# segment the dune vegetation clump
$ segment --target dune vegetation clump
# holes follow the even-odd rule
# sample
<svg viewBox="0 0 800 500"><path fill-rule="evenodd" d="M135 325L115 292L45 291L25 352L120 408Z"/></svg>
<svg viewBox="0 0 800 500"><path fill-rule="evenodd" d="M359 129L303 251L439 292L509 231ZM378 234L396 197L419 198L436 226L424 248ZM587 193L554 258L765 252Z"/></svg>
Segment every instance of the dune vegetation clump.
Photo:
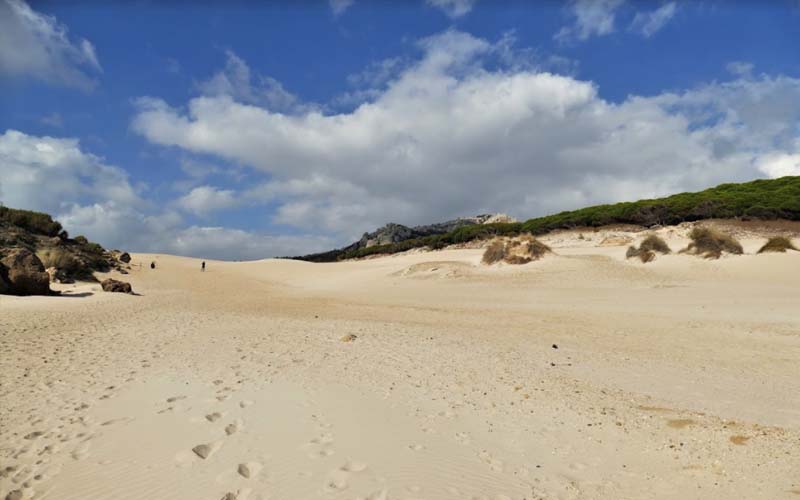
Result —
<svg viewBox="0 0 800 500"><path fill-rule="evenodd" d="M626 253L626 258L639 258L643 263L647 263L652 261L656 259L656 254L651 250L643 250L634 246L630 246Z"/></svg>
<svg viewBox="0 0 800 500"><path fill-rule="evenodd" d="M671 253L671 249L668 245L663 239L656 235L649 235L641 242L640 246L640 250L646 250L660 253L667 254Z"/></svg>
<svg viewBox="0 0 800 500"><path fill-rule="evenodd" d="M546 254L551 252L551 248L529 235L523 235L515 238L499 238L494 240L487 246L482 259L483 263L490 265L501 261L510 264L517 265L526 264L532 261L540 259Z"/></svg>
<svg viewBox="0 0 800 500"><path fill-rule="evenodd" d="M67 273L73 273L79 270L81 265L70 252L60 248L46 248L37 252L37 255L43 264L45 268L55 268L63 271Z"/></svg>
<svg viewBox="0 0 800 500"><path fill-rule="evenodd" d="M784 253L788 250L800 251L792 242L788 237L771 237L767 242L758 252L759 254L769 252L777 252Z"/></svg>
<svg viewBox="0 0 800 500"><path fill-rule="evenodd" d="M482 263L490 265L502 261L505 256L505 249L506 245L503 239L496 239L489 244L484 252Z"/></svg>
<svg viewBox="0 0 800 500"><path fill-rule="evenodd" d="M649 235L641 242L639 248L632 246L629 247L626 253L626 258L639 258L644 264L655 260L657 253L666 254L671 253L671 250L665 241L657 235Z"/></svg>
<svg viewBox="0 0 800 500"><path fill-rule="evenodd" d="M706 227L696 227L690 232L689 236L692 241L684 251L684 252L700 256L709 259L717 259L721 257L724 252L736 255L743 255L743 249L741 244L734 238L727 234L712 228Z"/></svg>

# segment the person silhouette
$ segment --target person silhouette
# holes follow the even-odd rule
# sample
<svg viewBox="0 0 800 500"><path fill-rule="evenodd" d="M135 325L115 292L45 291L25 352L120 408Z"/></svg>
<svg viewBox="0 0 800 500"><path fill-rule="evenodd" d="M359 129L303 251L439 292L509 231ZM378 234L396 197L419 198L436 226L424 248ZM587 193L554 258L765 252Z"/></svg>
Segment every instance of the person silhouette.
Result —
<svg viewBox="0 0 800 500"><path fill-rule="evenodd" d="M203 272L205 271L206 265L205 261L203 261L201 265L201 271Z"/></svg>
<svg viewBox="0 0 800 500"><path fill-rule="evenodd" d="M155 269L156 266L154 260L152 263L151 261L150 267L151 269Z"/></svg>

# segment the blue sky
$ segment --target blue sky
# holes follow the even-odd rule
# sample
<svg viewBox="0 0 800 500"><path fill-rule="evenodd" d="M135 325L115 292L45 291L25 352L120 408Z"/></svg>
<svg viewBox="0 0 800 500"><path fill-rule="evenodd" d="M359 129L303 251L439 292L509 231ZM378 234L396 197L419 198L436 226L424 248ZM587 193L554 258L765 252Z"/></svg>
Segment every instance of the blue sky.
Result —
<svg viewBox="0 0 800 500"><path fill-rule="evenodd" d="M9 206L47 211L58 217L73 234L83 233L106 246L216 258L245 259L309 252L339 246L386 222L417 224L488 212L503 212L525 218L596 203L663 195L732 181L800 174L800 6L795 2L634 2L619 0L560 2L508 2L463 0L292 2L113 2L31 2L0 0L0 201Z"/></svg>

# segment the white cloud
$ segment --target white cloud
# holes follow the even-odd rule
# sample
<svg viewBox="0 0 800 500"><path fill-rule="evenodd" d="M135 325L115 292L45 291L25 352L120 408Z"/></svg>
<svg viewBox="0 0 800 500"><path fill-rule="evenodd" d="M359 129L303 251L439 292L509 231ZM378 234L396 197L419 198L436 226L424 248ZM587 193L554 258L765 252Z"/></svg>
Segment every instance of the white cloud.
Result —
<svg viewBox="0 0 800 500"><path fill-rule="evenodd" d="M707 187L720 182L749 180L762 174L759 161L769 155L794 151L800 114L800 80L787 77L736 80L650 97L632 96L620 103L604 101L593 83L514 64L503 65L499 55L508 49L463 33L450 31L421 41L422 57L405 66L352 111L328 115L315 110L286 115L224 95L192 98L183 112L156 98L141 99L131 127L153 143L182 148L190 153L214 155L269 175L271 181L242 195L251 203L260 199L277 205L274 221L349 237L389 221L412 224L498 210L524 218L595 203L650 197Z"/></svg>
<svg viewBox="0 0 800 500"><path fill-rule="evenodd" d="M354 0L329 0L329 5L335 17L342 14L349 8L354 4Z"/></svg>
<svg viewBox="0 0 800 500"><path fill-rule="evenodd" d="M631 30L638 32L648 38L652 36L663 28L674 16L678 7L675 2L669 2L655 10L650 12L638 12L635 16L631 24Z"/></svg>
<svg viewBox="0 0 800 500"><path fill-rule="evenodd" d="M10 207L34 206L49 213L57 213L72 201L106 201L113 200L118 203L134 206L144 204L129 182L127 173L121 169L107 165L101 158L81 151L78 140L31 136L18 131L9 130L0 136L0 201Z"/></svg>
<svg viewBox="0 0 800 500"><path fill-rule="evenodd" d="M440 9L450 18L456 18L464 16L471 11L476 1L477 0L426 0L428 4Z"/></svg>
<svg viewBox="0 0 800 500"><path fill-rule="evenodd" d="M298 106L298 98L285 90L278 81L270 77L259 75L253 75L248 65L232 51L228 50L226 54L226 64L224 69L214 75L208 80L199 83L197 87L206 96L229 96L241 102L259 105L274 111L288 112Z"/></svg>
<svg viewBox="0 0 800 500"><path fill-rule="evenodd" d="M776 178L786 176L800 176L800 152L793 154L773 154L763 157L758 163L758 168L767 175L772 178Z"/></svg>
<svg viewBox="0 0 800 500"><path fill-rule="evenodd" d="M59 128L63 126L63 119L59 112L54 112L40 118L40 122L46 125L53 127Z"/></svg>
<svg viewBox="0 0 800 500"><path fill-rule="evenodd" d="M726 68L732 75L740 77L750 77L754 68L754 64L749 62L743 61L734 61L727 64Z"/></svg>
<svg viewBox="0 0 800 500"><path fill-rule="evenodd" d="M121 169L106 164L101 158L82 151L77 140L27 135L19 131L9 130L0 136L0 202L6 206L47 212L59 220L72 235L83 234L109 248L120 248L132 251L165 252L199 257L233 259L252 259L283 255L306 253L326 249L334 245L330 239L316 235L276 236L223 228L186 227L182 216L175 211L158 207L155 202L142 199L130 184L127 174ZM195 189L178 202L191 210L203 213L207 210L217 209L230 203L233 192L209 188Z"/></svg>
<svg viewBox="0 0 800 500"><path fill-rule="evenodd" d="M94 47L88 40L82 39L74 42L69 39L66 27L58 23L54 17L41 14L33 10L22 0L0 0L0 76L11 77L30 77L53 83L76 87L85 90L91 90L96 83L90 73L101 71Z"/></svg>
<svg viewBox="0 0 800 500"><path fill-rule="evenodd" d="M228 190L218 189L212 186L205 185L194 188L187 194L179 199L177 203L184 210L202 216L214 211L218 211L234 207L239 203L233 190Z"/></svg>
<svg viewBox="0 0 800 500"><path fill-rule="evenodd" d="M615 18L617 9L623 4L625 0L572 0L570 7L570 14L574 19L574 23L570 26L563 27L554 37L557 41L568 42L576 39L582 41L594 36L602 36L615 32Z"/></svg>
<svg viewBox="0 0 800 500"><path fill-rule="evenodd" d="M165 252L181 255L189 255L228 260L254 260L261 259L271 256L288 256L312 253L331 249L334 243L331 239L319 236L263 235L241 230L221 227L203 227L193 226L178 232L165 248Z"/></svg>

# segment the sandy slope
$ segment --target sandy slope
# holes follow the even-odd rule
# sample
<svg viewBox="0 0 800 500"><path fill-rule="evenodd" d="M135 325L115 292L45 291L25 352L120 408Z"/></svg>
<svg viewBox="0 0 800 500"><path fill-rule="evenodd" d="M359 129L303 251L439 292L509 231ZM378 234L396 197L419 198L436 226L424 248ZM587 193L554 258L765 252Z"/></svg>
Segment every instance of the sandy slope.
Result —
<svg viewBox="0 0 800 500"><path fill-rule="evenodd" d="M58 499L493 499L800 498L800 254L746 256L710 261L673 254L646 265L624 261L625 246L598 246L602 236L561 233L547 238L559 255L526 266L488 268L479 264L481 250L451 250L334 264L268 260L249 263L209 262L208 272L200 273L198 260L158 255L134 255L135 264L157 260L157 270L137 269L127 278L141 296L103 294L93 283L61 287L70 293L60 298L0 298L1 379L0 398L0 497ZM681 231L664 231L675 249L684 244ZM751 254L763 240L745 241Z"/></svg>

